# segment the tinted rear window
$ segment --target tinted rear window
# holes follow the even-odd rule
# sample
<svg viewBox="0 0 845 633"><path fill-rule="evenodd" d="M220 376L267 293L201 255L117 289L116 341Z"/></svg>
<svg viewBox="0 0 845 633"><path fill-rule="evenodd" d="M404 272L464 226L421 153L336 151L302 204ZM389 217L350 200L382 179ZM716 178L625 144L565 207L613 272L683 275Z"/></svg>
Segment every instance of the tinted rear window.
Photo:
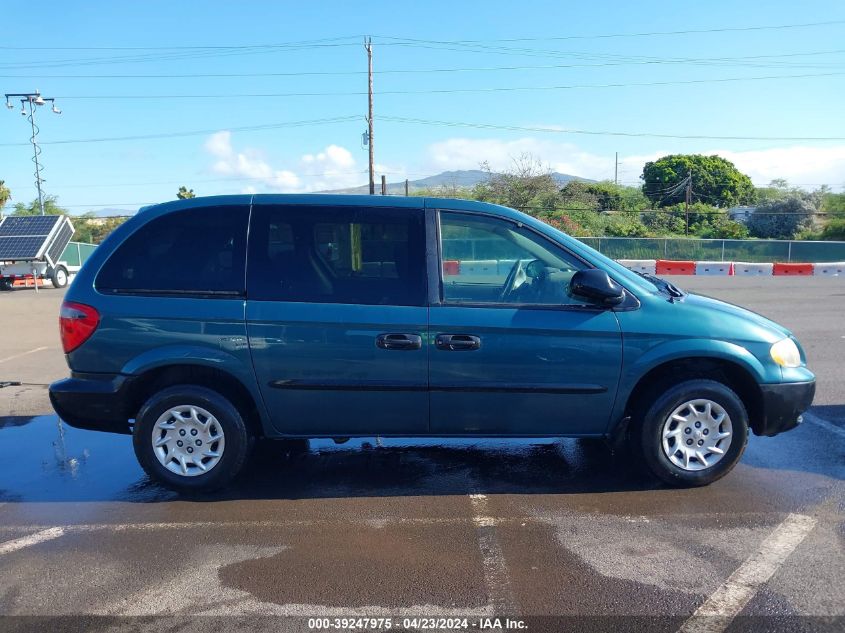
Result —
<svg viewBox="0 0 845 633"><path fill-rule="evenodd" d="M160 294L245 294L244 271L247 227L249 210L247 206L218 206L194 208L171 213L148 222L123 242L108 259L97 277L96 285L99 290L118 292Z"/></svg>
<svg viewBox="0 0 845 633"><path fill-rule="evenodd" d="M249 299L301 302L385 305L424 305L426 296L423 215L420 210L328 207L305 208L259 205L254 207L250 233L249 276Z"/></svg>

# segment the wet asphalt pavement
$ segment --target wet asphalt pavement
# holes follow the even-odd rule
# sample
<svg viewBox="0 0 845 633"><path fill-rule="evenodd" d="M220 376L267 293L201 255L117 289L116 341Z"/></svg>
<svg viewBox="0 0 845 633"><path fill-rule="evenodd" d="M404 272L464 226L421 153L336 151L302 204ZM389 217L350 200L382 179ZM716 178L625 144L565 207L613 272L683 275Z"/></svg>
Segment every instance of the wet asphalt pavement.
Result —
<svg viewBox="0 0 845 633"><path fill-rule="evenodd" d="M228 629L245 622L254 628L309 630L308 616L394 616L393 628L401 628L403 616L467 616L470 630L478 630L488 616L524 618L532 630L647 629L676 631L696 609L741 597L732 629L840 630L845 616L845 383L845 282L837 279L746 279L678 278L680 285L747 306L789 326L803 342L820 381L816 404L802 427L775 438L752 437L742 461L730 475L705 489L670 490L644 474L628 455L614 455L601 445L573 440L354 440L339 446L330 441L260 444L247 471L236 485L212 497L184 499L150 482L135 461L129 437L77 431L62 424L51 414L43 386L0 389L0 616L0 628L53 628L192 627ZM54 319L61 292L0 294L2 314L26 314L18 335L0 343L0 380L47 382L63 374ZM28 620L22 616L73 616L62 620ZM162 620L139 620L136 616L171 616ZM573 620L555 620L538 616L570 616Z"/></svg>

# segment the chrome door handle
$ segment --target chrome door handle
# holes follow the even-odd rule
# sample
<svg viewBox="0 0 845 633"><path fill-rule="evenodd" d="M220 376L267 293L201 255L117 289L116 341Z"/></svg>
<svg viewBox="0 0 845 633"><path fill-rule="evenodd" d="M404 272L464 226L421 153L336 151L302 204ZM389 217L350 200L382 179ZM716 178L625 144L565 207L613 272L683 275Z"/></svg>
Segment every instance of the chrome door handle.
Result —
<svg viewBox="0 0 845 633"><path fill-rule="evenodd" d="M481 339L476 336L464 334L438 334L435 339L435 344L437 348L446 351L472 351L480 349L481 345Z"/></svg>
<svg viewBox="0 0 845 633"><path fill-rule="evenodd" d="M387 333L376 336L376 346L381 349L390 350L417 350L422 348L422 340L421 336L415 334L397 333Z"/></svg>

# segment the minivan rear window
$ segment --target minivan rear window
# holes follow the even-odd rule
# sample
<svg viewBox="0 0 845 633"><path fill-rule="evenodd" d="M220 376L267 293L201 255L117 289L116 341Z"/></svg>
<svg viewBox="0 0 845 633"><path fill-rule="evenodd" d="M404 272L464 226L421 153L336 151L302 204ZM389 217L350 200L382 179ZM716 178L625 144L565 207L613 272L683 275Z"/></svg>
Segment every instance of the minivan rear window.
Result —
<svg viewBox="0 0 845 633"><path fill-rule="evenodd" d="M382 305L425 305L426 297L423 214L421 210L345 207L300 207L255 205L251 222L249 254L248 295L250 300Z"/></svg>
<svg viewBox="0 0 845 633"><path fill-rule="evenodd" d="M99 273L96 282L97 290L116 293L184 295L243 295L245 291L245 257L249 206L215 206L193 208L164 215L145 224L122 243L108 259Z"/></svg>

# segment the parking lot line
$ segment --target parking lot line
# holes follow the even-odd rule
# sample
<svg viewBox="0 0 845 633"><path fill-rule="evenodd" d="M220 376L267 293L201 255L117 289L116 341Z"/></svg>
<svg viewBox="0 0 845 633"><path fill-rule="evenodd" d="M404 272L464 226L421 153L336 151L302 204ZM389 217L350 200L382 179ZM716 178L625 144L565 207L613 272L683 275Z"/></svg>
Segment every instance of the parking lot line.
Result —
<svg viewBox="0 0 845 633"><path fill-rule="evenodd" d="M750 557L697 609L689 620L679 629L679 633L722 633L754 596L761 585L767 582L816 525L816 520L809 516L792 513L761 543L759 550Z"/></svg>
<svg viewBox="0 0 845 633"><path fill-rule="evenodd" d="M811 413L805 413L804 416L806 420L816 425L821 427L830 432L845 438L845 428L837 426Z"/></svg>
<svg viewBox="0 0 845 633"><path fill-rule="evenodd" d="M503 553L495 533L496 520L488 515L488 509L487 496L483 494L469 494L474 516L473 520L478 534L478 544L482 557L485 583L488 591L488 600L492 607L494 613L515 613L515 604L508 571Z"/></svg>
<svg viewBox="0 0 845 633"><path fill-rule="evenodd" d="M0 543L0 555L5 555L36 544L54 539L62 536L65 532L64 528L60 527L52 527L30 535L2 543Z"/></svg>
<svg viewBox="0 0 845 633"><path fill-rule="evenodd" d="M41 347L35 348L27 351L4 358L0 359L0 363L2 363L22 357L31 354L41 351L49 349L46 345Z"/></svg>

